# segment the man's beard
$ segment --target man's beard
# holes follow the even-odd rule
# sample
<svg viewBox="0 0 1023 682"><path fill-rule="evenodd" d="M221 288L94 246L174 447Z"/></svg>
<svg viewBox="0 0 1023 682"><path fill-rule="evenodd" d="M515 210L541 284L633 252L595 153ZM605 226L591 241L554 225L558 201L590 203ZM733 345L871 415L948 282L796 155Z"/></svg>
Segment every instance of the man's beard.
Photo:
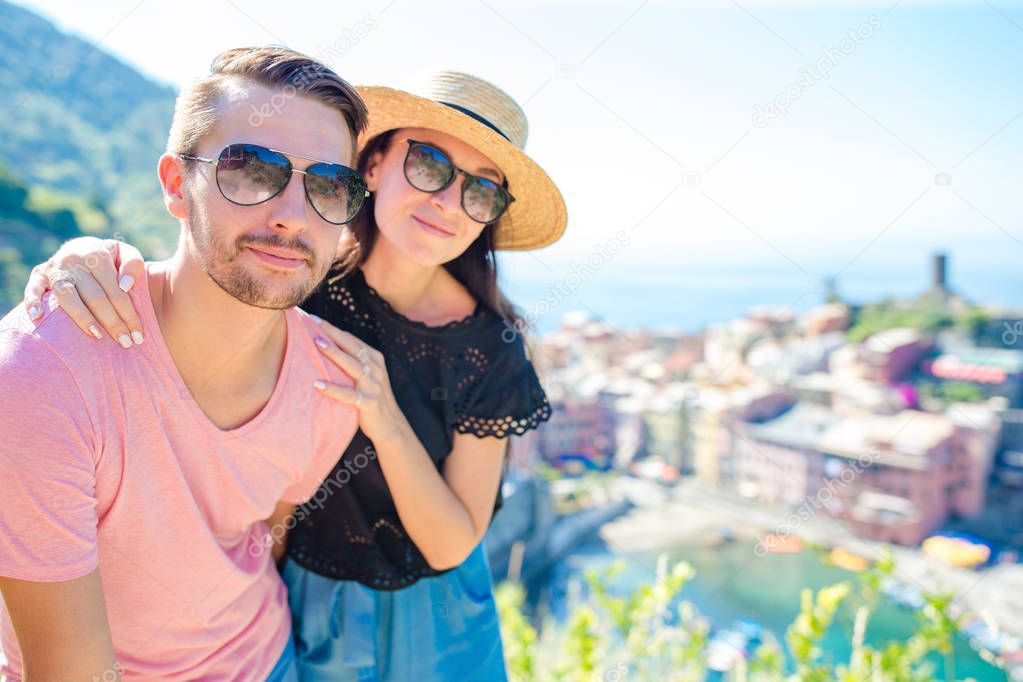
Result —
<svg viewBox="0 0 1023 682"><path fill-rule="evenodd" d="M211 279L224 291L236 299L248 305L266 309L282 310L296 306L305 300L325 276L330 264L320 265L311 249L302 242L288 243L273 235L258 239L247 238L238 240L233 244L228 244L219 239L216 229L211 226L205 211L200 210L190 196L186 200L189 218L189 228L200 263ZM290 249L306 255L310 264L311 275L301 281L283 285L276 285L253 276L247 267L240 262L247 244Z"/></svg>

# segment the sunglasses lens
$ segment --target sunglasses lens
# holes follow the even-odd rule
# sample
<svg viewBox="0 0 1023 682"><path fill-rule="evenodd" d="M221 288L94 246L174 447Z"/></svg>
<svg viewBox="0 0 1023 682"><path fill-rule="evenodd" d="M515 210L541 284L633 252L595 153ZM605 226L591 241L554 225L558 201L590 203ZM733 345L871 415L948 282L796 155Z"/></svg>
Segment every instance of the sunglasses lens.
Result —
<svg viewBox="0 0 1023 682"><path fill-rule="evenodd" d="M490 223L497 219L504 211L507 206L507 196L499 185L483 178L475 178L466 182L463 188L462 197L463 208L473 220L483 223Z"/></svg>
<svg viewBox="0 0 1023 682"><path fill-rule="evenodd" d="M290 179L291 173L291 166L287 158L278 153L255 145L243 144L233 144L223 150L218 160L216 178L221 191L228 200L241 205L253 205L266 201L281 191Z"/></svg>
<svg viewBox="0 0 1023 682"><path fill-rule="evenodd" d="M404 169L407 180L412 186L421 191L430 192L437 191L449 185L454 173L454 168L450 160L442 152L426 145L418 144L412 144L406 157Z"/></svg>
<svg viewBox="0 0 1023 682"><path fill-rule="evenodd" d="M451 160L442 152L426 144L409 140L410 146L405 160L404 169L405 175L409 183L418 190L426 192L437 192L451 185L456 169ZM488 179L474 176L466 173L466 180L462 188L461 196L463 209L470 218L480 223L490 223L498 219L506 209L511 200L507 192L498 184Z"/></svg>
<svg viewBox="0 0 1023 682"><path fill-rule="evenodd" d="M366 187L361 174L350 168L336 164L327 164L319 163L306 168L305 186L308 199L319 215L328 222L335 224L348 223L359 211L365 198Z"/></svg>

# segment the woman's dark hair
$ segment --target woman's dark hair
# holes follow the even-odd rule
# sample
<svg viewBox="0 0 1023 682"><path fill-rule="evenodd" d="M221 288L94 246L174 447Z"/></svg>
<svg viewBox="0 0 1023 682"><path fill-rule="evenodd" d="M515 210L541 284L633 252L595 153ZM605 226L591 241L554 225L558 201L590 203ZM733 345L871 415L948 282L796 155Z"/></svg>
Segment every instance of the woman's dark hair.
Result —
<svg viewBox="0 0 1023 682"><path fill-rule="evenodd" d="M516 330L521 330L526 326L523 317L515 307L503 294L498 285L495 251L495 236L499 221L486 225L476 240L460 255L443 266L467 289L474 299L497 314ZM348 225L348 229L339 248L331 274L345 276L364 263L372 249L378 236L378 228L375 221L375 196L367 197L359 214ZM374 154L387 152L397 130L390 130L376 136L367 142L359 155L357 169L364 174Z"/></svg>

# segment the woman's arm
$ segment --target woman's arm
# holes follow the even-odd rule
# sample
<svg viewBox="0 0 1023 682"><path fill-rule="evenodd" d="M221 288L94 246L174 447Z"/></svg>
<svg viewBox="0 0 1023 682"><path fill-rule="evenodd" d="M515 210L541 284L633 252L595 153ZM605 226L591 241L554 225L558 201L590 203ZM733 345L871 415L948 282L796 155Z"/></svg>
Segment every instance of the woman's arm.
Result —
<svg viewBox="0 0 1023 682"><path fill-rule="evenodd" d="M280 500L276 506L273 514L266 521L268 528L271 552L275 563L279 563L286 551L289 526L288 519L294 513L295 505Z"/></svg>
<svg viewBox="0 0 1023 682"><path fill-rule="evenodd" d="M359 411L359 426L373 444L400 519L409 536L433 569L443 570L460 565L480 542L490 523L502 471L507 441L498 438L456 434L452 451L439 472L394 399L383 356L350 333L344 332L324 321L319 321L327 340L317 343L325 355L354 379L356 385L351 388L318 381L315 388L337 400L353 406Z"/></svg>
<svg viewBox="0 0 1023 682"><path fill-rule="evenodd" d="M124 348L143 343L142 326L127 293L145 272L143 259L138 250L128 244L111 239L105 240L92 237L80 237L67 242L47 261L33 268L24 296L25 307L33 321L42 315L41 299L45 291L51 289L58 303L83 332L98 339L102 338L101 328Z"/></svg>
<svg viewBox="0 0 1023 682"><path fill-rule="evenodd" d="M500 481L507 441L493 437L480 438L467 434L456 434L452 452L443 463L443 474L439 473L423 446L410 431L403 436L386 439L379 445L374 441L379 461L403 526L432 568L442 571L460 565L480 542L489 526Z"/></svg>

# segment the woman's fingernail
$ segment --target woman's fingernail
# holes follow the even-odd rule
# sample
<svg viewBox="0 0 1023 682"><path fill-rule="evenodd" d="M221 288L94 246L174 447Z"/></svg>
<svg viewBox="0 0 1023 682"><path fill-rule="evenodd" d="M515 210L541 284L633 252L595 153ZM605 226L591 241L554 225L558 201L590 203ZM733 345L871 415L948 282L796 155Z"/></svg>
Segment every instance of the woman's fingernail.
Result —
<svg viewBox="0 0 1023 682"><path fill-rule="evenodd" d="M103 339L100 330L94 325L90 325L89 328L90 333L98 340Z"/></svg>
<svg viewBox="0 0 1023 682"><path fill-rule="evenodd" d="M120 279L118 285L121 290L127 293L132 287L134 283L134 278L130 275L124 274Z"/></svg>
<svg viewBox="0 0 1023 682"><path fill-rule="evenodd" d="M314 339L314 343L319 347L323 349L324 349L328 348L328 344L321 338L317 337L315 338Z"/></svg>
<svg viewBox="0 0 1023 682"><path fill-rule="evenodd" d="M30 319L35 320L41 316L42 312L40 306L37 304L32 304L29 308L29 313Z"/></svg>
<svg viewBox="0 0 1023 682"><path fill-rule="evenodd" d="M117 338L121 346L126 349L132 347L132 341L130 336L126 333L121 335Z"/></svg>
<svg viewBox="0 0 1023 682"><path fill-rule="evenodd" d="M320 380L315 380L313 383L314 387L321 390L324 389L326 385L324 381Z"/></svg>
<svg viewBox="0 0 1023 682"><path fill-rule="evenodd" d="M144 339L143 335L141 331L134 331L130 334L136 345L140 345L143 343Z"/></svg>
<svg viewBox="0 0 1023 682"><path fill-rule="evenodd" d="M323 322L322 318L316 315L312 314L308 315L318 324L322 324Z"/></svg>

